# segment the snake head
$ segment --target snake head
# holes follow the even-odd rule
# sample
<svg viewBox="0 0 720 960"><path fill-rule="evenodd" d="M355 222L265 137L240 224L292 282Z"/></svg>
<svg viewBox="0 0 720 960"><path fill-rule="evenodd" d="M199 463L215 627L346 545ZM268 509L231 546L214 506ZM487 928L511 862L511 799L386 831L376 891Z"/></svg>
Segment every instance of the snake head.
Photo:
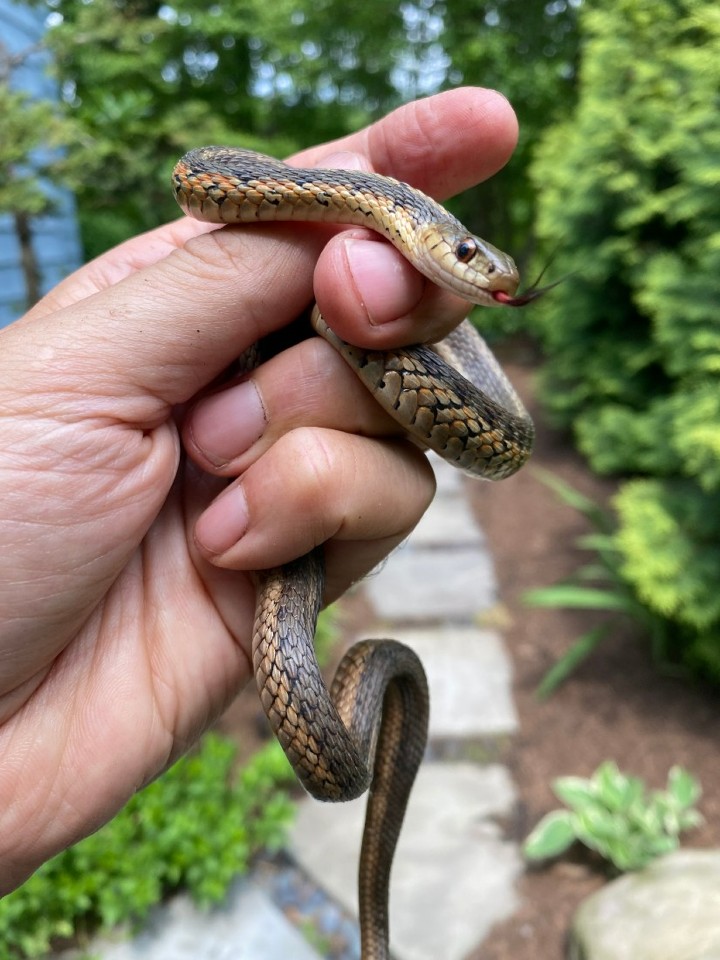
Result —
<svg viewBox="0 0 720 960"><path fill-rule="evenodd" d="M498 305L503 301L496 297L497 293L510 297L516 292L519 282L518 270L512 258L477 236L467 233L459 223L439 224L427 225L422 232L418 256L422 263L421 269L435 283L460 297L473 303L488 306Z"/></svg>

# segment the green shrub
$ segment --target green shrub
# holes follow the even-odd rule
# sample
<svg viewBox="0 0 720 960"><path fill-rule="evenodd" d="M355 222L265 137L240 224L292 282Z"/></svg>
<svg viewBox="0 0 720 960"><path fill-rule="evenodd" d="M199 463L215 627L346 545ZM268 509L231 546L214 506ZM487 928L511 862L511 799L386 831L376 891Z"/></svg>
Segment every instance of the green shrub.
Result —
<svg viewBox="0 0 720 960"><path fill-rule="evenodd" d="M20 888L0 901L0 957L39 957L45 954L54 938L82 937L87 931L114 926L124 921L137 922L169 892L185 887L203 907L221 900L233 878L247 869L249 858L261 848L280 844L294 807L282 785L296 779L276 741L255 755L234 779L231 774L235 749L231 741L209 734L196 753L179 760L170 770L132 798L123 810L101 830L47 862Z"/></svg>
<svg viewBox="0 0 720 960"><path fill-rule="evenodd" d="M689 481L663 482L656 479L638 479L624 485L615 500L620 525L616 540L622 555L621 573L633 584L640 601L674 624L674 646L686 664L711 680L720 683L720 517L720 491L712 495L698 496L696 487Z"/></svg>
<svg viewBox="0 0 720 960"><path fill-rule="evenodd" d="M703 818L694 808L701 792L698 781L678 766L669 771L667 790L648 793L642 780L623 774L613 761L602 763L589 779L577 777L560 777L553 782L554 793L571 809L552 811L541 820L525 841L524 852L529 859L544 859L561 854L577 841L597 852L611 863L616 871L639 870L656 857L676 849L679 845L679 833L701 824Z"/></svg>
<svg viewBox="0 0 720 960"><path fill-rule="evenodd" d="M540 198L539 230L548 242L564 244L563 265L572 275L538 306L547 360L543 392L557 421L573 428L580 448L597 472L636 477L618 496L620 569L634 591L654 614L667 618L686 662L720 681L720 606L715 597L720 579L720 551L715 549L720 501L720 181L720 119L716 106L720 81L720 21L715 0L606 0L581 7L580 20L584 38L578 106L571 119L551 129L539 148L533 173Z"/></svg>

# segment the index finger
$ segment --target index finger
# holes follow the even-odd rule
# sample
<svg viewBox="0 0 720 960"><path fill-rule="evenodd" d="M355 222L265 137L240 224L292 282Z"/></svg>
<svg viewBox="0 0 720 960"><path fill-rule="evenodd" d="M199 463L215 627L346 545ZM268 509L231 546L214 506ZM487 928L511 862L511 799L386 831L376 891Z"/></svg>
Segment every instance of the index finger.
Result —
<svg viewBox="0 0 720 960"><path fill-rule="evenodd" d="M358 132L325 144L305 150L293 156L292 163L299 165L322 165L323 157L344 150L365 155L374 171L403 180L434 197L444 199L471 187L493 175L507 162L517 144L518 130L517 119L511 105L502 94L486 88L464 87L447 91L400 107L387 116Z"/></svg>

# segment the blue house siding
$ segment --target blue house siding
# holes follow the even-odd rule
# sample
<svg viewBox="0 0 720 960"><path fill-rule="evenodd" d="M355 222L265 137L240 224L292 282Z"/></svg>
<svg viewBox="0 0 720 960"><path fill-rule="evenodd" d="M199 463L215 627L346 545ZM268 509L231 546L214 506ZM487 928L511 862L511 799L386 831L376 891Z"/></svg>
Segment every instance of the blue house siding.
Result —
<svg viewBox="0 0 720 960"><path fill-rule="evenodd" d="M41 274L41 288L44 293L83 262L73 198L68 192L52 189L57 206L53 214L33 219L31 225L34 249ZM26 310L24 281L21 265L19 245L12 216L0 214L0 326L4 326ZM4 45L13 53L19 53L29 49L40 40L44 32L45 10L26 8L9 0L0 0L0 37ZM46 73L47 55L37 51L12 73L12 86L23 90L40 99L51 99L57 96L57 89ZM0 118L0 135L2 135L2 118Z"/></svg>

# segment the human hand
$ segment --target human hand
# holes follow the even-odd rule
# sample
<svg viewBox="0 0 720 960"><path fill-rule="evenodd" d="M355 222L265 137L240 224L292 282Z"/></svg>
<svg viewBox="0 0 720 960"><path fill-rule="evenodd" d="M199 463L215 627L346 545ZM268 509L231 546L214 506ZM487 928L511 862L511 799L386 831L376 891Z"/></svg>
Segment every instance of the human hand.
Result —
<svg viewBox="0 0 720 960"><path fill-rule="evenodd" d="M0 526L3 531L0 582L0 894L16 886L44 860L111 817L131 794L179 756L229 703L251 674L249 648L255 602L252 570L282 564L325 542L329 600L338 595L407 536L432 497L432 478L421 452L405 441L328 344L314 337L265 362L244 384L221 384L222 373L252 342L294 320L315 296L330 324L344 339L378 349L440 336L464 315L464 304L428 285L393 248L356 229L334 232L310 225L266 224L218 230L185 218L130 241L79 270L0 336ZM507 160L516 140L515 118L506 100L487 91L464 88L408 105L357 135L303 153L296 163L359 164L406 180L441 199L491 175Z"/></svg>

